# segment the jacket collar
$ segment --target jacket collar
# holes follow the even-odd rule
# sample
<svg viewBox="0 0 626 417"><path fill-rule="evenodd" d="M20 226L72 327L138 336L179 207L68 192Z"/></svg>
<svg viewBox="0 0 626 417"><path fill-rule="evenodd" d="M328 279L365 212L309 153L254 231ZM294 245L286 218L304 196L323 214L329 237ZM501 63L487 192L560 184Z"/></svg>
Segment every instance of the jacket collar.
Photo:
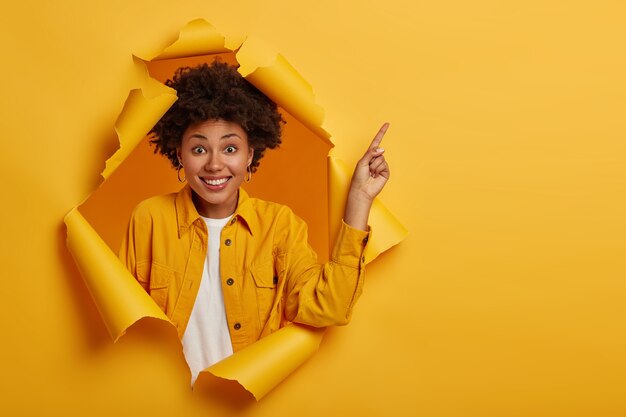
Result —
<svg viewBox="0 0 626 417"><path fill-rule="evenodd" d="M196 209L192 199L192 189L187 183L175 196L175 204L178 227L178 235L180 239L196 221L201 220L201 217ZM258 230L253 202L244 189L239 187L238 194L238 203L233 218L239 218L247 228L251 235L254 235L254 231Z"/></svg>

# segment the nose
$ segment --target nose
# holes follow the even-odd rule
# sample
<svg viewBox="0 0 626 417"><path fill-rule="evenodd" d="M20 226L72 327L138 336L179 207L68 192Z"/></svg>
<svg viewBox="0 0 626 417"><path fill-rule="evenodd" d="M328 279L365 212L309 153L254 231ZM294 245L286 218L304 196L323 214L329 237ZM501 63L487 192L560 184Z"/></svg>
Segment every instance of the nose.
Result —
<svg viewBox="0 0 626 417"><path fill-rule="evenodd" d="M220 152L209 152L207 157L205 169L210 172L217 172L221 170L224 166L222 158Z"/></svg>

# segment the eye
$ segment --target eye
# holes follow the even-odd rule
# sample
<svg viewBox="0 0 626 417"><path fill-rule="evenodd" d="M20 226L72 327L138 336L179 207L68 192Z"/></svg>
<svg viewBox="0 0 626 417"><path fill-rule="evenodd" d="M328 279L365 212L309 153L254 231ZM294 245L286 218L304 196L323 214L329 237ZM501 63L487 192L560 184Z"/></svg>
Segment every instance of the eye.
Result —
<svg viewBox="0 0 626 417"><path fill-rule="evenodd" d="M193 147L191 151L195 154L201 154L207 151L201 146L195 146L197 147Z"/></svg>
<svg viewBox="0 0 626 417"><path fill-rule="evenodd" d="M227 153L232 153L236 152L237 148L235 146L231 145L227 146L225 149L226 154Z"/></svg>

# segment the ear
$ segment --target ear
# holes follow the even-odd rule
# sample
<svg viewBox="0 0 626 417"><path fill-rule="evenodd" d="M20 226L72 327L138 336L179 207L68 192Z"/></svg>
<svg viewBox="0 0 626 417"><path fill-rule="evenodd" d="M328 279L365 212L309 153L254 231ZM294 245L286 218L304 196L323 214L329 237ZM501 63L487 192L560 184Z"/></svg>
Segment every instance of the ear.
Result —
<svg viewBox="0 0 626 417"><path fill-rule="evenodd" d="M248 167L251 164L254 156L254 149L251 147L249 147L249 153L247 163Z"/></svg>
<svg viewBox="0 0 626 417"><path fill-rule="evenodd" d="M176 151L176 155L178 160L179 165L182 166L182 156L180 147L177 147Z"/></svg>

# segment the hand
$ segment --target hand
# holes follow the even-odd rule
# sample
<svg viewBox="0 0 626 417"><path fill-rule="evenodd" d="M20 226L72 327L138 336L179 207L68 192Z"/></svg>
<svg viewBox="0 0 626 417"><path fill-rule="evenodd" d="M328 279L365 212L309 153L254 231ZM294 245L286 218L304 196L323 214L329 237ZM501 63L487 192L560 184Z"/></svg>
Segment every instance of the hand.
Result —
<svg viewBox="0 0 626 417"><path fill-rule="evenodd" d="M384 149L380 148L380 144L390 124L384 123L374 138L365 154L358 162L352 177L350 190L350 194L354 194L352 197L360 199L362 198L370 202L380 193L389 178L390 174L389 168L384 156Z"/></svg>
<svg viewBox="0 0 626 417"><path fill-rule="evenodd" d="M374 138L367 151L357 164L353 175L344 214L344 221L349 225L355 228L363 230L367 230L367 225L370 208L375 197L379 194L389 178L390 174L388 165L383 155L384 151L379 146L390 124L384 123Z"/></svg>

